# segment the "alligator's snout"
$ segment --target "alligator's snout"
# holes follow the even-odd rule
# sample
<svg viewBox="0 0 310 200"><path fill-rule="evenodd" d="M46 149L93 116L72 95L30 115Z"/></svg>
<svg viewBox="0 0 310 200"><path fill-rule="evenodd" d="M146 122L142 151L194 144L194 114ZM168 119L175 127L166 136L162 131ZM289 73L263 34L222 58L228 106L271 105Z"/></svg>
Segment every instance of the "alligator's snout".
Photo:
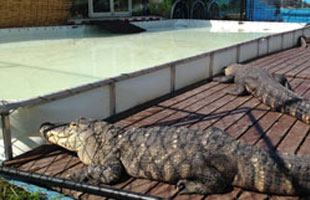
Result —
<svg viewBox="0 0 310 200"><path fill-rule="evenodd" d="M41 135L48 139L49 137L57 135L57 137L66 137L68 136L65 132L64 134L65 128L67 124L61 123L56 123L44 122L40 127L40 131Z"/></svg>
<svg viewBox="0 0 310 200"><path fill-rule="evenodd" d="M43 123L40 127L40 134L50 142L54 144L57 144L69 150L75 151L80 144L80 139L78 136L80 132L75 130L74 127L75 129L74 123L67 124L65 123L55 123L45 122L47 123Z"/></svg>
<svg viewBox="0 0 310 200"><path fill-rule="evenodd" d="M40 127L40 131L41 135L45 137L46 139L47 135L46 135L48 131L55 127L55 124L48 122L43 123Z"/></svg>
<svg viewBox="0 0 310 200"><path fill-rule="evenodd" d="M236 71L243 67L243 65L239 64L232 64L228 66L224 69L224 72L226 76L231 75L235 75Z"/></svg>

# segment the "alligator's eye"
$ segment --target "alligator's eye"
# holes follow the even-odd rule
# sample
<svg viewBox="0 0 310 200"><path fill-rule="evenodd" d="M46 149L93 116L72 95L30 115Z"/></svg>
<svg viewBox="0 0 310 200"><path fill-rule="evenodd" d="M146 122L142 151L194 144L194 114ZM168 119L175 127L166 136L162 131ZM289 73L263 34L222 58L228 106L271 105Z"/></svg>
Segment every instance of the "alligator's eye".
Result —
<svg viewBox="0 0 310 200"><path fill-rule="evenodd" d="M80 117L76 120L74 120L80 124L88 124L90 122L95 121L89 118L84 117Z"/></svg>
<svg viewBox="0 0 310 200"><path fill-rule="evenodd" d="M78 127L78 122L71 122L70 125L70 127L75 127L73 128Z"/></svg>
<svg viewBox="0 0 310 200"><path fill-rule="evenodd" d="M83 121L87 119L84 117L80 117L75 121Z"/></svg>

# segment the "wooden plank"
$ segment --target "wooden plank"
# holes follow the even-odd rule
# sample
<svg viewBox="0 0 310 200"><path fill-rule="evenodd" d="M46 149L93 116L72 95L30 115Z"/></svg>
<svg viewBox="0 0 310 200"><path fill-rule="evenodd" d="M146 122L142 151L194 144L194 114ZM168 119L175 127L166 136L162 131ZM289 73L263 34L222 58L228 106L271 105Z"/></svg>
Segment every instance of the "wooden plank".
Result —
<svg viewBox="0 0 310 200"><path fill-rule="evenodd" d="M188 99L196 98L196 96L202 93L207 92L207 90L208 90L215 87L220 84L216 82L210 82L201 86L186 92L176 96L170 99L159 103L160 106L166 107L178 104L179 103Z"/></svg>
<svg viewBox="0 0 310 200"><path fill-rule="evenodd" d="M141 120L144 120L148 118L151 118L158 113L165 110L166 107L169 107L173 105L176 105L183 102L193 98L200 98L195 96L199 95L198 96L202 94L211 88L215 87L215 86L220 84L215 82L211 82L186 92L181 95L178 95L174 97L160 103L156 106L153 106L146 109L141 112L139 112L119 121L115 124L124 125L128 127L129 127L134 125Z"/></svg>
<svg viewBox="0 0 310 200"><path fill-rule="evenodd" d="M64 151L58 150L60 151L56 151L49 154L45 157L25 164L20 167L22 169L33 172L36 172L40 170L50 166L57 162L58 161L65 158L69 154L64 154Z"/></svg>
<svg viewBox="0 0 310 200"><path fill-rule="evenodd" d="M239 198L238 196L238 200L247 200L251 199L256 200L263 200L267 199L268 195L254 192L244 191L240 196Z"/></svg>
<svg viewBox="0 0 310 200"><path fill-rule="evenodd" d="M288 74L288 73L297 68L303 68L304 65L307 65L307 62L309 62L309 55L302 55L304 56L300 56L295 59L291 59L290 62L284 63L285 67L282 68L278 70L276 70L274 71L278 74L282 74L287 76Z"/></svg>
<svg viewBox="0 0 310 200"><path fill-rule="evenodd" d="M284 53L276 55L271 55L266 57L270 59L268 59L261 61L257 63L254 60L254 63L252 62L247 63L250 65L253 65L264 68L264 69L271 70L274 68L278 68L277 66L282 64L288 61L293 58L297 55L300 55L301 53L300 51L296 50L297 51L289 52L285 52L285 55Z"/></svg>
<svg viewBox="0 0 310 200"><path fill-rule="evenodd" d="M229 115L225 116L221 119L214 123L213 126L226 130L231 126L241 120L248 115L249 112L251 112L252 108L256 108L260 103L256 98L252 97L251 96L249 101L245 101L245 103L240 106L235 108L236 109L232 109ZM246 97L241 97L244 98ZM239 99L241 99L240 97ZM202 127L204 127L203 125Z"/></svg>
<svg viewBox="0 0 310 200"><path fill-rule="evenodd" d="M242 190L239 188L233 188L235 189L231 192L226 194L218 194L210 195L206 197L206 200L233 200L238 198L241 193Z"/></svg>
<svg viewBox="0 0 310 200"><path fill-rule="evenodd" d="M297 121L292 128L288 134L285 138L281 143L277 149L281 152L291 153L294 154L300 144L310 129L309 125L304 123L300 121Z"/></svg>
<svg viewBox="0 0 310 200"><path fill-rule="evenodd" d="M237 139L241 137L253 124L254 123L260 119L266 112L267 107L265 105L261 104L260 103L256 109L252 110L241 118L235 123L231 126L226 129L226 132L233 137Z"/></svg>
<svg viewBox="0 0 310 200"><path fill-rule="evenodd" d="M46 144L46 145L39 146L39 147L29 151L21 155L15 157L13 160L5 161L2 164L6 166L13 166L18 167L28 162L29 162L44 158L45 157L50 153L57 150L62 149L59 146L50 144Z"/></svg>
<svg viewBox="0 0 310 200"><path fill-rule="evenodd" d="M172 199L177 200L200 200L204 199L204 196L200 195L179 195L174 198Z"/></svg>
<svg viewBox="0 0 310 200"><path fill-rule="evenodd" d="M222 97L219 95L222 90L230 86L228 85L221 84L209 89L202 94L197 95L194 97L190 99L188 99L178 104L171 106L167 107L163 107L165 108L165 110L154 115L150 118L145 119L134 125L137 126L160 125L170 125L176 122L179 119L175 119L175 117L179 118L183 115L184 116L188 115L188 112L193 112L199 107L210 104Z"/></svg>
<svg viewBox="0 0 310 200"><path fill-rule="evenodd" d="M148 193L149 194L154 196L158 196L160 197L169 199L175 195L177 191L176 192L175 185L167 184L163 183L159 183L157 186L157 187L151 189Z"/></svg>
<svg viewBox="0 0 310 200"><path fill-rule="evenodd" d="M290 116L286 115L282 115L280 118L257 143L257 146L261 147L267 150L275 150L275 149L280 141L284 138L292 126L296 121L296 119Z"/></svg>
<svg viewBox="0 0 310 200"><path fill-rule="evenodd" d="M234 98L234 97L230 95L226 95L225 97L221 99L223 105L219 107L216 109L211 110L210 108L206 107L203 108L197 111L199 115L202 115L196 123L189 127L193 129L203 130L210 127L218 122L221 122L226 123L223 121L226 117L230 116L234 116L229 119L230 121L234 121L238 120L238 114L243 114L248 110L242 108L238 110L239 106L240 107L251 99L253 97L249 96L240 98ZM228 96L227 100L225 101L226 96ZM207 111L212 111L210 112Z"/></svg>
<svg viewBox="0 0 310 200"><path fill-rule="evenodd" d="M310 138L309 133L308 133L305 139L306 140L302 142L304 143L300 146L300 148L298 152L299 155L309 155L310 153L310 147L309 149L310 143Z"/></svg>
<svg viewBox="0 0 310 200"><path fill-rule="evenodd" d="M310 65L309 62L307 62L305 67L304 70L295 75L296 78L309 79L310 79L310 68L309 70Z"/></svg>
<svg viewBox="0 0 310 200"><path fill-rule="evenodd" d="M285 75L286 77L301 78L303 71L305 70L309 67L309 63L306 62L300 65L295 67L289 71L285 73Z"/></svg>
<svg viewBox="0 0 310 200"><path fill-rule="evenodd" d="M266 112L266 113L263 118L259 119L257 120L259 121L253 123L253 126L247 130L245 134L242 135L239 139L249 144L253 144L254 145L271 127L275 122L278 118L279 119L282 114L281 113L273 112ZM257 118L256 117L254 114L253 119Z"/></svg>
<svg viewBox="0 0 310 200"><path fill-rule="evenodd" d="M140 179L133 179L135 180L121 189L123 189L132 191L144 194L148 193L151 189L157 186L158 186L159 183L155 181Z"/></svg>
<svg viewBox="0 0 310 200"><path fill-rule="evenodd" d="M84 167L83 165L77 157L68 157L68 159L60 162L58 162L45 169L40 170L43 171L45 175L58 176L63 178L67 178L67 175L72 173L69 172L73 172L79 168ZM40 173L40 171L36 171L39 173Z"/></svg>
<svg viewBox="0 0 310 200"><path fill-rule="evenodd" d="M277 63L274 62L278 62L280 60L285 60L291 58L292 55L295 55L302 51L302 49L298 48L294 48L289 50L288 50L284 52L277 52L270 55L265 56L258 59L256 59L252 61L248 62L248 64L257 66L266 67L275 67ZM273 65L267 65L270 64L271 64ZM276 63L274 64L271 63Z"/></svg>
<svg viewBox="0 0 310 200"><path fill-rule="evenodd" d="M226 95L221 91L220 92L217 96L219 96L219 98L215 101L210 104L209 105L208 101L202 102L198 104L192 105L189 110L186 111L190 113L189 114L180 120L173 124L175 126L184 126L189 127L194 129L195 128L190 126L202 120L206 122L210 122L210 124L212 120L218 120L221 116L222 115L217 115L214 113L223 106L237 97ZM225 113L222 114L225 115Z"/></svg>
<svg viewBox="0 0 310 200"><path fill-rule="evenodd" d="M297 66L301 65L308 56L303 53L305 52L302 52L296 55L292 55L292 56L285 59L286 60L281 60L282 62L274 67L271 69L269 69L269 72L274 73L283 74L288 71L292 69L296 66Z"/></svg>

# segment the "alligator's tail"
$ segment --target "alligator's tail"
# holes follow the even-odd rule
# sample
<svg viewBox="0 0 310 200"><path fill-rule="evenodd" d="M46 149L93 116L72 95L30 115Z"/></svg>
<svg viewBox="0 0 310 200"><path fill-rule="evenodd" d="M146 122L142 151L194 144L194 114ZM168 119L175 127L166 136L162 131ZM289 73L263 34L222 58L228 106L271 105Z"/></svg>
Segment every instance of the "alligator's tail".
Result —
<svg viewBox="0 0 310 200"><path fill-rule="evenodd" d="M270 89L263 94L261 95L255 95L263 102L267 105L271 107L274 111L281 112L292 116L308 124L310 124L310 100L305 99L294 93L285 89L286 90L285 92L283 88L277 88L273 90Z"/></svg>
<svg viewBox="0 0 310 200"><path fill-rule="evenodd" d="M287 100L283 103L284 105L280 110L281 112L292 116L299 120L300 120L308 124L310 124L310 102L309 100L297 97L294 97Z"/></svg>
<svg viewBox="0 0 310 200"><path fill-rule="evenodd" d="M310 194L310 157L306 156L300 156L283 154L271 153L259 148L241 144L240 147L238 166L238 173L234 180L234 185L250 190L273 194L286 195L305 195Z"/></svg>
<svg viewBox="0 0 310 200"><path fill-rule="evenodd" d="M286 101L285 108L285 113L286 113L308 124L310 124L310 101L306 99L300 98L293 98L293 99Z"/></svg>

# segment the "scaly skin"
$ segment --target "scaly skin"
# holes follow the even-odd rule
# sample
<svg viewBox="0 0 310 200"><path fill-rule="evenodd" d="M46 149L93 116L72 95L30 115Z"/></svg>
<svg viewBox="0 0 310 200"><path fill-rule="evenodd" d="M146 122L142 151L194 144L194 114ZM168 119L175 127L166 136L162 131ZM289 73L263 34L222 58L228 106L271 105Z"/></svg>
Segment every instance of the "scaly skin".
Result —
<svg viewBox="0 0 310 200"><path fill-rule="evenodd" d="M72 174L71 178L76 181L85 181L90 179L95 182L111 184L119 181L124 174L138 178L142 178L176 184L180 194L196 193L201 194L223 193L231 190L233 186L261 192L285 195L305 195L310 193L310 158L306 156L289 155L277 153L270 153L260 148L245 144L235 140L217 128L211 128L205 131L193 130L184 128L168 127L134 128L126 130L121 127L101 121L92 121L80 119L67 125L58 126L48 123L42 125L40 130L43 136L49 141L72 151L76 152L81 161L90 166Z"/></svg>
<svg viewBox="0 0 310 200"><path fill-rule="evenodd" d="M225 77L217 77L212 80L222 82L235 82L237 86L235 90L227 92L230 94L235 95L243 95L249 93L256 97L261 101L272 108L272 110L283 113L288 114L308 124L310 123L310 101L298 95L289 89L290 87L285 77L280 75L271 75L265 70L258 67L248 67L241 65L235 64L230 66L225 69Z"/></svg>

